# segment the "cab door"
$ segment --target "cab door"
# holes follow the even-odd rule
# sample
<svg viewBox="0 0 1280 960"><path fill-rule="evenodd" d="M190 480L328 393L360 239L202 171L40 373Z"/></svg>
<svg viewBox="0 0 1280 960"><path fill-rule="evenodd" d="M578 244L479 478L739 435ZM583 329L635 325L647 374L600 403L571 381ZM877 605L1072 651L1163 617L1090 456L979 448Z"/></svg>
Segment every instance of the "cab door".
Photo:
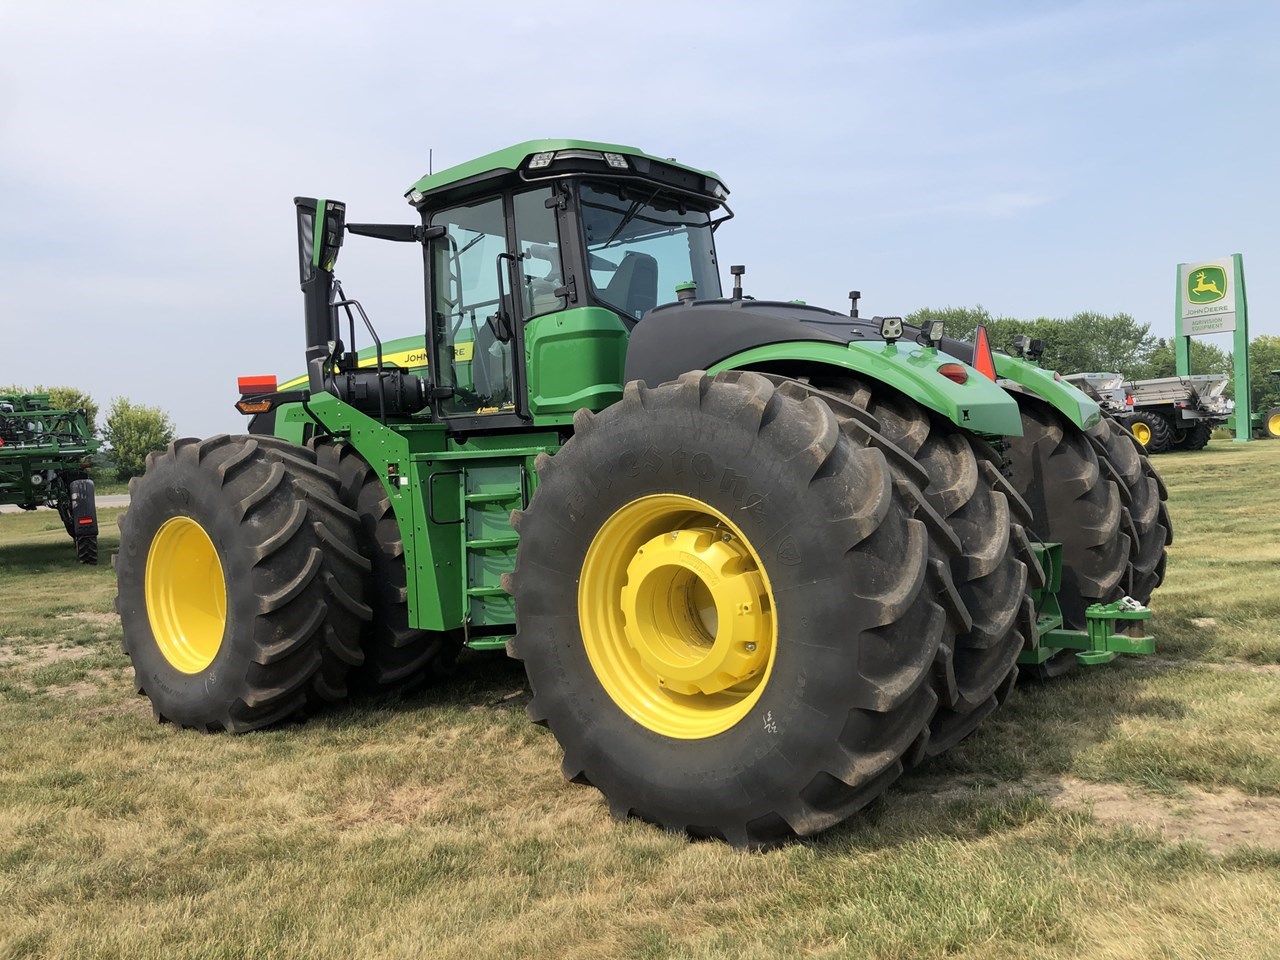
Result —
<svg viewBox="0 0 1280 960"><path fill-rule="evenodd" d="M564 308L563 271L555 211L547 206L553 192L548 186L489 197L440 210L430 216L430 226L445 227L445 236L430 243L430 352L438 415L453 420L456 429L485 429L523 425L528 416L524 369L523 326L530 318Z"/></svg>

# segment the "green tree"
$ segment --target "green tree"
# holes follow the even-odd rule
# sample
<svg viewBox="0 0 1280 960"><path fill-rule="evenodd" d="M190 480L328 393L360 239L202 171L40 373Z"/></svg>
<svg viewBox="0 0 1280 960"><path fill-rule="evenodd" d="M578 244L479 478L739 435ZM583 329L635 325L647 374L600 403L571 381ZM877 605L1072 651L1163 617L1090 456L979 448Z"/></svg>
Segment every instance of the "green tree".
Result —
<svg viewBox="0 0 1280 960"><path fill-rule="evenodd" d="M1254 412L1264 414L1273 407L1280 406L1280 375L1272 376L1272 371L1280 371L1280 336L1262 335L1251 341L1249 355L1251 390Z"/></svg>
<svg viewBox="0 0 1280 960"><path fill-rule="evenodd" d="M60 386L48 387L40 384L30 388L19 385L0 386L0 393L39 394L48 394L52 408L67 410L84 410L92 433L97 434L96 419L100 409L98 404L86 393L76 388L68 386Z"/></svg>
<svg viewBox="0 0 1280 960"><path fill-rule="evenodd" d="M1141 365L1133 375L1132 379L1150 379L1176 376L1175 339L1158 338L1154 341L1152 349L1146 363ZM1232 355L1216 346L1197 339L1192 339L1190 356L1192 372L1196 374L1232 373Z"/></svg>
<svg viewBox="0 0 1280 960"><path fill-rule="evenodd" d="M112 402L106 418L103 436L110 446L108 456L115 465L118 478L124 480L144 473L146 457L149 452L162 450L174 439L175 431L169 416L159 408L136 404L124 397L115 397Z"/></svg>
<svg viewBox="0 0 1280 960"><path fill-rule="evenodd" d="M1019 333L1044 341L1043 366L1066 373L1103 371L1117 371L1129 376L1145 368L1156 341L1150 335L1150 325L1136 322L1130 315L1122 313L1110 315L1093 312L1083 312L1061 319L1043 317L1032 320L991 316L985 308L979 306L971 308L946 307L941 309L925 308L914 312L906 319L916 325L927 320L942 319L946 335L970 341L979 322L984 324L994 348L1008 350Z"/></svg>

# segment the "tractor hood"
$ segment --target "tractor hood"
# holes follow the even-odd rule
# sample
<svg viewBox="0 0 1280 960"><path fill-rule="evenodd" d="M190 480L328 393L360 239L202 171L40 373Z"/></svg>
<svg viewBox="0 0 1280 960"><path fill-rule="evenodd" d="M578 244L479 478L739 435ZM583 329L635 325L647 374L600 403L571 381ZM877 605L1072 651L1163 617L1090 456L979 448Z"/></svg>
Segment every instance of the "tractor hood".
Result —
<svg viewBox="0 0 1280 960"><path fill-rule="evenodd" d="M1018 436L1023 431L1016 401L994 381L963 365L953 353L918 343L919 329L907 328L898 342L889 345L880 334L880 320L855 318L801 303L722 299L679 303L650 310L633 328L628 347L624 380L639 380L652 386L675 379L688 370L761 369L793 376L840 371L875 379L899 390L965 429L994 436ZM948 374L942 370L949 365L956 369ZM964 351L971 360L973 346Z"/></svg>
<svg viewBox="0 0 1280 960"><path fill-rule="evenodd" d="M705 301L689 301L661 306L648 312L632 331L626 359L625 381L640 380L652 386L675 379L690 369L708 369L728 357L758 347L790 342L815 341L846 345L856 340L881 341L877 324L826 309L793 302L721 299Z"/></svg>

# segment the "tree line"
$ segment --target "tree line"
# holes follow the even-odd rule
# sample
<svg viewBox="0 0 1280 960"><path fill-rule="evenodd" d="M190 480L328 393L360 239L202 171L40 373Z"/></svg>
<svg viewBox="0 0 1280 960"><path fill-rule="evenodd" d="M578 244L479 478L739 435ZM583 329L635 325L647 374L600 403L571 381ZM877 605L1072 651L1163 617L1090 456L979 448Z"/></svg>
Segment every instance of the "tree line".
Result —
<svg viewBox="0 0 1280 960"><path fill-rule="evenodd" d="M991 315L984 307L921 308L908 316L906 321L917 325L933 320L943 319L946 336L970 341L978 324L986 325L993 347L1007 350L1018 333L1045 341L1043 366L1065 373L1090 372L1119 372L1129 379L1149 379L1176 376L1175 339L1153 336L1149 324L1140 323L1128 314L1077 313L1070 317L1023 319ZM1250 341L1250 375L1253 410L1267 409L1280 403L1280 377L1269 376L1272 370L1280 370L1280 337L1261 335ZM1233 381L1234 354L1200 339L1191 340L1191 367L1193 374L1225 374ZM1227 393L1234 398L1234 384L1229 382Z"/></svg>
<svg viewBox="0 0 1280 960"><path fill-rule="evenodd" d="M101 428L96 424L101 408L88 394L73 387L37 385L31 388L17 385L0 386L0 393L48 394L53 409L83 410L91 432L106 442L105 456L119 480L141 475L145 469L146 456L149 452L163 450L175 437L175 428L168 414L160 408L135 403L124 397L113 398Z"/></svg>

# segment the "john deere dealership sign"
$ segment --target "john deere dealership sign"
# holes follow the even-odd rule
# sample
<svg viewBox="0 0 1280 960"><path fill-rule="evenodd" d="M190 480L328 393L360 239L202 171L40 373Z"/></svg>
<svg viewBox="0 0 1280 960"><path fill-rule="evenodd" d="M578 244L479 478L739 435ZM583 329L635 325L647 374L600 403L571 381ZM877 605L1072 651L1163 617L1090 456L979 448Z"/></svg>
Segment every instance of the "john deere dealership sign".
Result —
<svg viewBox="0 0 1280 960"><path fill-rule="evenodd" d="M1192 375L1190 347L1190 337L1233 331L1234 355L1233 391L1235 399L1234 424L1237 441L1249 440L1251 433L1251 403L1247 301L1242 255L1236 254L1228 258L1178 265L1178 290L1176 302L1176 319L1175 358L1178 377Z"/></svg>
<svg viewBox="0 0 1280 960"><path fill-rule="evenodd" d="M1234 257L1197 263L1179 265L1179 297L1180 335L1191 336L1235 331L1237 325L1236 266Z"/></svg>

